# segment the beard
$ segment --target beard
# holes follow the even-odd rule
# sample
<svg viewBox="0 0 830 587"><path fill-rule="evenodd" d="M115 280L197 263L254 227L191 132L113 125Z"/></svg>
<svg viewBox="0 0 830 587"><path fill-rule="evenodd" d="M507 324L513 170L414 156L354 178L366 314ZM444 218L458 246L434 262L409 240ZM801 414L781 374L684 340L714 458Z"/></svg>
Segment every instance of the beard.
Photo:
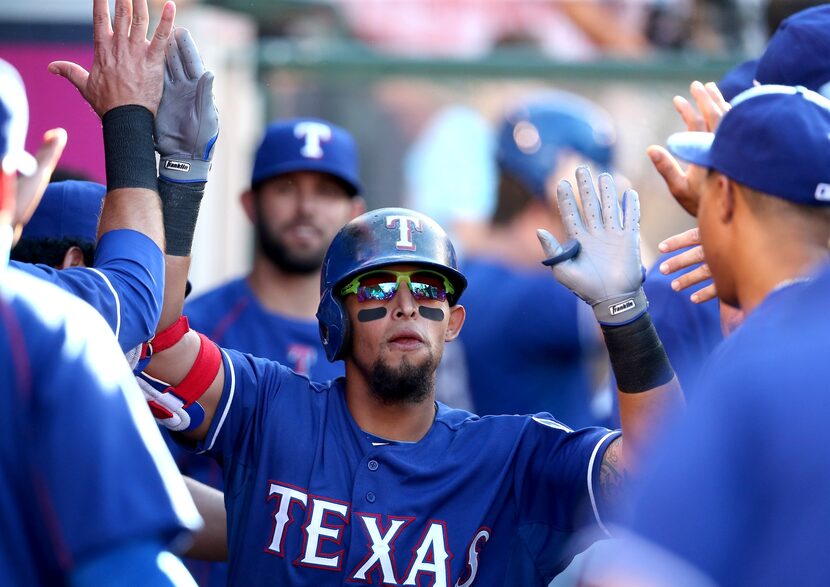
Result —
<svg viewBox="0 0 830 587"><path fill-rule="evenodd" d="M326 248L305 252L299 252L292 250L274 233L264 224L262 211L258 211L255 227L255 235L258 248L272 264L286 274L299 275L307 275L319 271L324 260Z"/></svg>
<svg viewBox="0 0 830 587"><path fill-rule="evenodd" d="M438 361L430 349L428 358L419 364L414 364L405 357L397 367L392 367L379 358L375 362L370 369L368 375L369 388L372 395L386 405L417 404L429 397L434 388L436 370L438 365Z"/></svg>

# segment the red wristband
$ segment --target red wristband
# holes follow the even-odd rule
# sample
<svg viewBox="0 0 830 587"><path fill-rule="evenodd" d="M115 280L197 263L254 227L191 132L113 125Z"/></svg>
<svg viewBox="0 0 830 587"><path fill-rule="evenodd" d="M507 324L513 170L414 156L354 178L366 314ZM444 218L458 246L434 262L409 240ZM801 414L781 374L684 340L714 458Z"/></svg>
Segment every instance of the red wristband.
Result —
<svg viewBox="0 0 830 587"><path fill-rule="evenodd" d="M190 330L188 321L186 316L181 316L178 320L162 331L157 333L149 342L153 353L161 352L173 346L181 340L186 333Z"/></svg>

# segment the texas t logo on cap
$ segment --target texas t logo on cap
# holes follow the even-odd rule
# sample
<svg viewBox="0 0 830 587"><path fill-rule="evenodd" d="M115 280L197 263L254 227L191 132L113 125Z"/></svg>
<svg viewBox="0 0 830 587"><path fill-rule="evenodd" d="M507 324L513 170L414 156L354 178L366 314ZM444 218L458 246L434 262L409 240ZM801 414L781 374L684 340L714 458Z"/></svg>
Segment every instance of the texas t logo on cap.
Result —
<svg viewBox="0 0 830 587"><path fill-rule="evenodd" d="M299 139L305 139L304 145L301 149L301 154L306 157L316 159L321 159L324 155L321 143L325 141L331 140L332 132L330 127L322 123L311 121L306 121L297 124L294 128L294 135Z"/></svg>
<svg viewBox="0 0 830 587"><path fill-rule="evenodd" d="M412 239L412 229L422 232L422 226L420 218L411 216L397 215L385 217L385 223L387 228L392 229L398 228L399 232L399 238L396 244L396 248L400 250L416 251L416 247Z"/></svg>

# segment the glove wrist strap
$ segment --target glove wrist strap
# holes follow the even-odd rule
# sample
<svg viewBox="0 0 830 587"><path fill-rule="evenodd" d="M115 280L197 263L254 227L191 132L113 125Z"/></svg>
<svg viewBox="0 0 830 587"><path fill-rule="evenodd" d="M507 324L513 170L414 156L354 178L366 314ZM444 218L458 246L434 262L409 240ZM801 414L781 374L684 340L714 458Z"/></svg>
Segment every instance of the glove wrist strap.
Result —
<svg viewBox="0 0 830 587"><path fill-rule="evenodd" d="M168 181L178 183L191 183L206 182L211 165L211 161L206 161L189 158L182 156L170 155L160 157L159 176Z"/></svg>
<svg viewBox="0 0 830 587"><path fill-rule="evenodd" d="M202 182L189 183L179 182L172 182L162 177L157 181L161 200L166 242L166 255L186 257L190 255L201 202L206 184Z"/></svg>
<svg viewBox="0 0 830 587"><path fill-rule="evenodd" d="M644 313L634 321L622 326L601 326L618 388L622 393L640 393L667 383L674 377L674 372L664 348L659 338L648 313Z"/></svg>
<svg viewBox="0 0 830 587"><path fill-rule="evenodd" d="M648 305L646 297L641 287L637 291L609 298L594 303L592 306L599 323L604 326L621 326L635 321L647 311Z"/></svg>

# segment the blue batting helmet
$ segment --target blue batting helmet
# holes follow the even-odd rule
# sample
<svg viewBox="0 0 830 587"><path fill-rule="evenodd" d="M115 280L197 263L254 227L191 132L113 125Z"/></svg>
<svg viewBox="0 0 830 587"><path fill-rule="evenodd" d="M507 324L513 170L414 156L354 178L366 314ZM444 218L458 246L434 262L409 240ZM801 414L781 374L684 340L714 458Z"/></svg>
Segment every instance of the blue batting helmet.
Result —
<svg viewBox="0 0 830 587"><path fill-rule="evenodd" d="M278 175L301 171L311 171L327 173L344 182L351 196L360 193L362 189L359 178L357 147L353 138L346 130L325 120L314 118L295 118L273 122L268 126L256 153L251 182L253 186Z"/></svg>
<svg viewBox="0 0 830 587"><path fill-rule="evenodd" d="M333 361L343 358L348 349L349 329L348 317L338 289L358 275L374 268L396 264L413 264L429 267L445 275L455 289L454 294L448 297L450 304L454 306L467 284L466 278L459 272L455 250L447 234L434 220L423 214L405 208L383 208L365 213L346 224L337 234L329 247L323 263L321 277L321 299L317 314L322 342L329 360Z"/></svg>
<svg viewBox="0 0 830 587"><path fill-rule="evenodd" d="M615 129L610 115L593 102L573 94L560 91L550 91L532 96L506 115L499 131L496 159L501 172L509 174L536 197L544 198L546 194L545 185L549 175L556 169L559 153L564 150L571 150L606 169L612 167L614 146L616 141Z"/></svg>

